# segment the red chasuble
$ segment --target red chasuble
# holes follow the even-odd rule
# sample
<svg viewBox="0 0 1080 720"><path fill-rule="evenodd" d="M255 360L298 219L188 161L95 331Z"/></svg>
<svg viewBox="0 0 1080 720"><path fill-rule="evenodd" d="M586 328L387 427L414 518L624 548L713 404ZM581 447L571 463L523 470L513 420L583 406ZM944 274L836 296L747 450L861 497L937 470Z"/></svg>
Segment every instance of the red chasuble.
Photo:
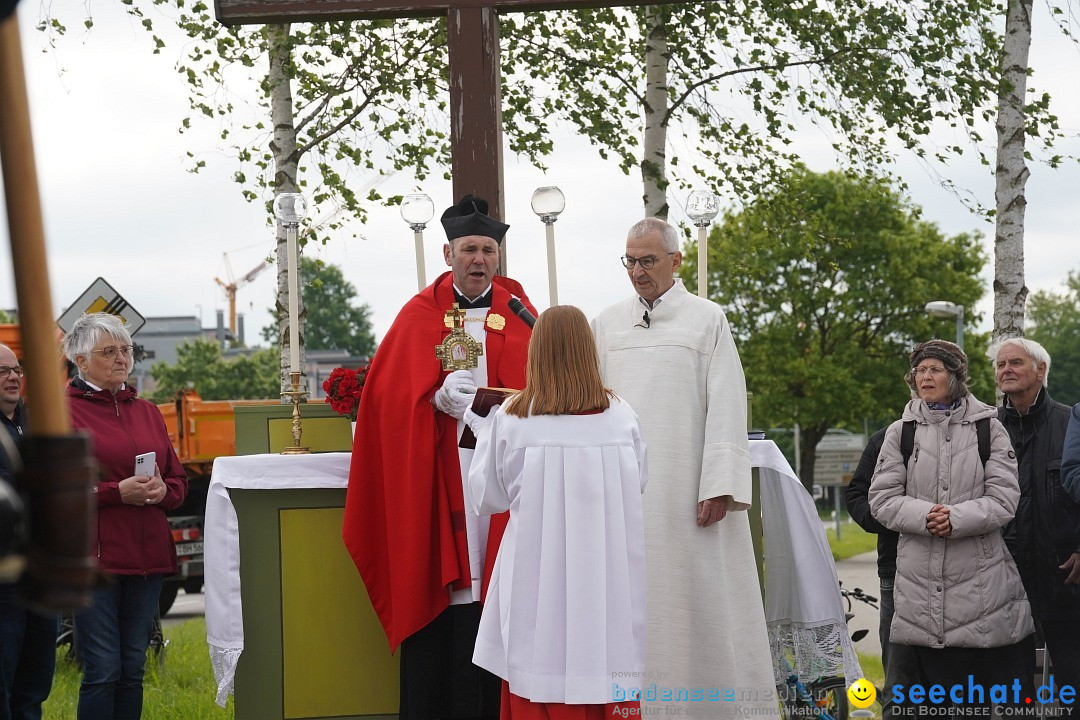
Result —
<svg viewBox="0 0 1080 720"><path fill-rule="evenodd" d="M471 586L462 485L457 444L456 419L435 409L430 402L447 374L435 356L435 348L450 332L443 319L454 301L452 273L447 272L405 304L373 357L359 408L344 517L343 536L394 652L402 641L429 623L449 605L449 590L462 590ZM506 277L495 276L489 314L500 314L507 320L502 330L487 326L484 354L479 361L487 363L487 383L495 387L523 388L530 330L506 305L514 295L536 314L519 283ZM484 592L508 516L504 514L491 518L484 573Z"/></svg>

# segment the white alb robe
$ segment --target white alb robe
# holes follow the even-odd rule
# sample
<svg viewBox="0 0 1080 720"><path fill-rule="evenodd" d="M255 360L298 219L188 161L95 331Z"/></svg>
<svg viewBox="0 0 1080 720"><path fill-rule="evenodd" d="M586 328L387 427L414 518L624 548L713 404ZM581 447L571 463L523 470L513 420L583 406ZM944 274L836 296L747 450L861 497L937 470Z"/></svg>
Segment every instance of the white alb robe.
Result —
<svg viewBox="0 0 1080 720"><path fill-rule="evenodd" d="M450 591L450 601L451 605L466 604L481 601L483 569L485 560L490 518L474 512L469 501L468 477L474 450L458 447L458 453L465 509L466 532L472 582L471 587L456 591ZM486 354L486 318L490 311L489 307L466 309L465 329L472 338L482 345ZM488 385L486 355L481 354L477 367L471 370L473 382L478 388ZM457 420L457 435L459 442L465 427L464 421Z"/></svg>
<svg viewBox="0 0 1080 720"><path fill-rule="evenodd" d="M666 706L655 712L703 717L732 717L737 713L768 717L778 712L766 626L747 513L752 498L751 471L746 426L745 378L725 314L716 304L689 294L678 280L651 312L649 328L642 325L643 306L637 295L606 309L593 323L605 383L637 410L647 443L651 483L644 497L648 600L648 646L643 706ZM726 518L704 529L696 525L698 501L725 495L733 496Z"/></svg>
<svg viewBox="0 0 1080 720"><path fill-rule="evenodd" d="M473 508L482 515L511 510L495 564L475 646L473 662L508 681L510 693L539 703L601 704L619 700L612 684L624 692L639 688L644 668L646 626L644 548L641 495L647 479L644 442L636 415L627 404L614 398L606 411L598 414L518 417L508 415L500 408L488 426L480 430L469 479Z"/></svg>

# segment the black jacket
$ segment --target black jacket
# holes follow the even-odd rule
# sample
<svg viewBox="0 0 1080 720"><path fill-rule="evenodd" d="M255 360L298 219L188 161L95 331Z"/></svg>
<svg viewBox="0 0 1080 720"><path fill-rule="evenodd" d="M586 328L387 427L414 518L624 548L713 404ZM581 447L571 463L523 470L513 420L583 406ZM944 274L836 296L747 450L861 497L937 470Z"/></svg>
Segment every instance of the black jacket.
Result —
<svg viewBox="0 0 1080 720"><path fill-rule="evenodd" d="M0 411L0 432L5 432L11 440L13 444L17 444L28 431L26 407L21 399L16 406L13 419L10 419ZM12 459L8 457L4 444L0 444L0 479L12 479L13 465Z"/></svg>
<svg viewBox="0 0 1080 720"><path fill-rule="evenodd" d="M878 576L884 578L895 578L897 546L899 534L886 528L872 517L869 506L868 493L878 457L887 428L881 429L871 437L861 457L855 472L845 491L845 500L850 517L867 532L877 534L878 566Z"/></svg>
<svg viewBox="0 0 1080 720"><path fill-rule="evenodd" d="M1017 456L1021 496L1014 519L1004 529L1005 540L1018 567L1036 618L1045 617L1050 600L1060 601L1070 596L1080 612L1080 599L1075 586L1064 587L1065 573L1057 568L1071 553L1080 551L1080 507L1064 490L1061 484L1062 449L1070 415L1070 407L1053 400L1043 388L1027 414L1022 415L1007 402L998 409L998 416L1008 432Z"/></svg>

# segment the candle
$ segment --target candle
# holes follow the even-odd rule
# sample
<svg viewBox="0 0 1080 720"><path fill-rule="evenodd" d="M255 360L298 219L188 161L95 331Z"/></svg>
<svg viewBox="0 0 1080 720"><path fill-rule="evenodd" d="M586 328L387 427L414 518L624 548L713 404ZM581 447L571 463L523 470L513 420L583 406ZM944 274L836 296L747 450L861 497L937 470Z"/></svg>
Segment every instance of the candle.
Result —
<svg viewBox="0 0 1080 720"><path fill-rule="evenodd" d="M300 360L298 330L298 289L297 230L295 224L286 227L287 243L288 276L289 310L289 328L290 372L300 372Z"/></svg>
<svg viewBox="0 0 1080 720"><path fill-rule="evenodd" d="M707 230L705 226L699 226L698 231L698 296L704 298L708 299L708 243Z"/></svg>

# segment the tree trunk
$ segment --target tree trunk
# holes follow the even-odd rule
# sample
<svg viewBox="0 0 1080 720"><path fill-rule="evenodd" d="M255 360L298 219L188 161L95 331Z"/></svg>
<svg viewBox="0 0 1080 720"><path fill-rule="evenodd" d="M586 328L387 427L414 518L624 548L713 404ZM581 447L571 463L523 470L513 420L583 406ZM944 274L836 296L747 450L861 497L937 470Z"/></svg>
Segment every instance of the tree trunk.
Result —
<svg viewBox="0 0 1080 720"><path fill-rule="evenodd" d="M645 216L666 219L668 215L666 192L668 184L666 162L666 144L668 101L668 84L667 77L670 54L668 47L665 13L661 6L652 5L645 8L644 34L646 38L645 58L646 74L646 89L643 109L645 124L641 170L644 189L643 197Z"/></svg>
<svg viewBox="0 0 1080 720"><path fill-rule="evenodd" d="M1026 206L1025 187L1029 174L1025 160L1025 132L1023 108L1025 95L1031 34L1032 0L1009 0L1007 13L1002 62L1002 87L999 93L999 108L996 126L998 140L995 178L996 184L996 219L993 341L1023 335L1025 302L1028 294L1024 274L1024 226Z"/></svg>
<svg viewBox="0 0 1080 720"><path fill-rule="evenodd" d="M818 424L801 428L800 449L800 479L808 492L813 495L814 476L816 460L816 450L818 443L824 436L828 428L828 424Z"/></svg>
<svg viewBox="0 0 1080 720"><path fill-rule="evenodd" d="M268 77L273 135L270 145L275 165L275 194L298 192L298 158L291 86L292 59L289 45L290 25L265 25L265 31L268 42L269 68ZM276 306L278 319L280 344L280 376L282 391L292 388L289 380L290 360L288 261L287 233L283 224L278 221L276 234L277 272L277 287ZM302 294L298 298L298 323L301 369L305 362L304 341L304 322L306 315Z"/></svg>

